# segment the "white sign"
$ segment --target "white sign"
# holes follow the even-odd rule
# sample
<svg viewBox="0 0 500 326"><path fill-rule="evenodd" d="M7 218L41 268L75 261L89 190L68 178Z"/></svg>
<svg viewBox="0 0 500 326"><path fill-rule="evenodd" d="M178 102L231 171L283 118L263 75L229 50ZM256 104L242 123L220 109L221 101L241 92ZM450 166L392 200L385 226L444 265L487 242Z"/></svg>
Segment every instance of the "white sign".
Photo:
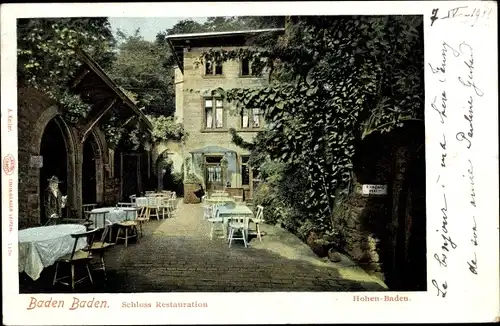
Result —
<svg viewBox="0 0 500 326"><path fill-rule="evenodd" d="M30 164L29 162L30 167L35 168L42 168L43 166L43 156L31 156L30 159Z"/></svg>
<svg viewBox="0 0 500 326"><path fill-rule="evenodd" d="M362 187L362 194L365 195L387 195L387 185L379 185L363 184Z"/></svg>

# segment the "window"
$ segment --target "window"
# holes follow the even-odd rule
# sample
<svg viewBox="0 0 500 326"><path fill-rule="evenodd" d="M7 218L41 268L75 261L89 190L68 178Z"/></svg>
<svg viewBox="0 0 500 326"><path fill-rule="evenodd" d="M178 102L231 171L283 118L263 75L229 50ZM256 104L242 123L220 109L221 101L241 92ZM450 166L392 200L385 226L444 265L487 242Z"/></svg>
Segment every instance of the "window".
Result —
<svg viewBox="0 0 500 326"><path fill-rule="evenodd" d="M241 175L242 185L245 186L249 186L250 184L250 170L248 165L249 157L250 156L242 156L241 159Z"/></svg>
<svg viewBox="0 0 500 326"><path fill-rule="evenodd" d="M204 100L205 124L205 129L224 128L223 100L219 98L207 98Z"/></svg>
<svg viewBox="0 0 500 326"><path fill-rule="evenodd" d="M214 65L212 62L207 60L205 64L205 75L221 75L223 74L222 63L218 63ZM214 68L215 65L215 70Z"/></svg>
<svg viewBox="0 0 500 326"><path fill-rule="evenodd" d="M241 124L242 128L260 128L261 126L261 112L259 108L255 108L251 109L244 109L242 112L241 120Z"/></svg>
<svg viewBox="0 0 500 326"><path fill-rule="evenodd" d="M249 59L242 59L241 62L241 75L244 76L250 76L252 75L251 72L250 62Z"/></svg>

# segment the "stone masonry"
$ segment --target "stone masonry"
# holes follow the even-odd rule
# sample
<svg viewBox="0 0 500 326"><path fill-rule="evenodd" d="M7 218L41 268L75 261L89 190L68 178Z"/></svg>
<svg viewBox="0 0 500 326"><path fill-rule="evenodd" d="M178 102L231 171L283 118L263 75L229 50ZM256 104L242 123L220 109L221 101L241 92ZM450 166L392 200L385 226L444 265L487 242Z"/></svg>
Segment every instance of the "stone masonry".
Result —
<svg viewBox="0 0 500 326"><path fill-rule="evenodd" d="M224 128L216 130L204 130L204 96L210 96L211 91L219 87L224 89L257 87L265 85L267 81L266 76L259 77L245 76L240 76L240 62L235 60L223 63L223 76L204 76L204 64L198 65L196 63L204 51L208 51L211 48L193 48L189 51L185 48L184 55L184 74L177 68L175 72L176 96L176 113L177 121L182 122L186 131L189 135L185 144L178 149L173 146L173 153L182 157L188 157L190 151L207 146L215 145L236 151L238 155L247 154L244 150L232 143L228 128L235 128L244 140L249 141L257 134L256 130L242 130L239 115L235 113L234 105L224 101L224 118L225 124ZM236 173L232 174L231 183L233 187L241 187L241 179L238 162ZM227 50L234 49L234 47L223 47Z"/></svg>

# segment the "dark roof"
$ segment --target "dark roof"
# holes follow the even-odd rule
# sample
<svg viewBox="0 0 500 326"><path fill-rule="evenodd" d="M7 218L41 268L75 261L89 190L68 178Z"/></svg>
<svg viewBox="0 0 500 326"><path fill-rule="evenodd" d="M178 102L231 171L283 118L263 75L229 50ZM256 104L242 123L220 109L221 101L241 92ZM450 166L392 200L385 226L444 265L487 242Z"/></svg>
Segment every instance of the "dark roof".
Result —
<svg viewBox="0 0 500 326"><path fill-rule="evenodd" d="M241 46L248 45L248 41L253 36L264 33L282 33L285 28L272 28L270 29L248 30L240 31L218 32L193 33L189 34L182 34L168 35L166 39L173 54L176 62L182 72L183 72L183 58L184 48L189 47L205 47L228 46Z"/></svg>
<svg viewBox="0 0 500 326"><path fill-rule="evenodd" d="M101 96L104 100L109 102L111 96L112 97L117 100L115 106L121 112L116 112L116 114L130 121L130 118L135 116L147 129L151 130L153 128L150 121L130 99L129 97L125 95L115 82L109 77L94 59L90 57L87 53L78 48L77 52L83 61L85 66L81 70L89 69L96 75L99 80L101 85L102 85L109 90L107 92L103 92L104 96ZM94 91L98 89L96 83L88 83L90 87L89 91ZM81 74L85 77L82 78L91 80L93 76L88 76L88 74Z"/></svg>

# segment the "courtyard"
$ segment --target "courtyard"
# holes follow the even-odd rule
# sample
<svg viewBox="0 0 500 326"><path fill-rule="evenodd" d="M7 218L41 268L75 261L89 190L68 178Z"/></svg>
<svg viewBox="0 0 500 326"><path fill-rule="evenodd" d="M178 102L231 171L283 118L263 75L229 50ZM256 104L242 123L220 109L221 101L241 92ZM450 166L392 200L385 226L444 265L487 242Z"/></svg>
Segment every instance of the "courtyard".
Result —
<svg viewBox="0 0 500 326"><path fill-rule="evenodd" d="M386 286L378 279L369 275L344 255L338 264L317 257L310 248L294 235L279 227L265 224L261 226L262 241L255 237L250 236L249 245L246 249L242 243L235 241L230 248L222 238L209 239L210 223L203 218L203 204L185 204L179 200L175 214L171 218L149 221L145 224L143 237L136 244L134 240L126 247L120 242L105 253L107 281L100 270L93 272L94 284L86 281L76 286L74 292L85 293L101 292L120 293L151 292L217 292L328 291L333 292L350 291L382 291L387 290ZM54 265L44 269L38 280L34 281L20 274L20 293L58 293L71 292L70 288L52 284L54 273Z"/></svg>

